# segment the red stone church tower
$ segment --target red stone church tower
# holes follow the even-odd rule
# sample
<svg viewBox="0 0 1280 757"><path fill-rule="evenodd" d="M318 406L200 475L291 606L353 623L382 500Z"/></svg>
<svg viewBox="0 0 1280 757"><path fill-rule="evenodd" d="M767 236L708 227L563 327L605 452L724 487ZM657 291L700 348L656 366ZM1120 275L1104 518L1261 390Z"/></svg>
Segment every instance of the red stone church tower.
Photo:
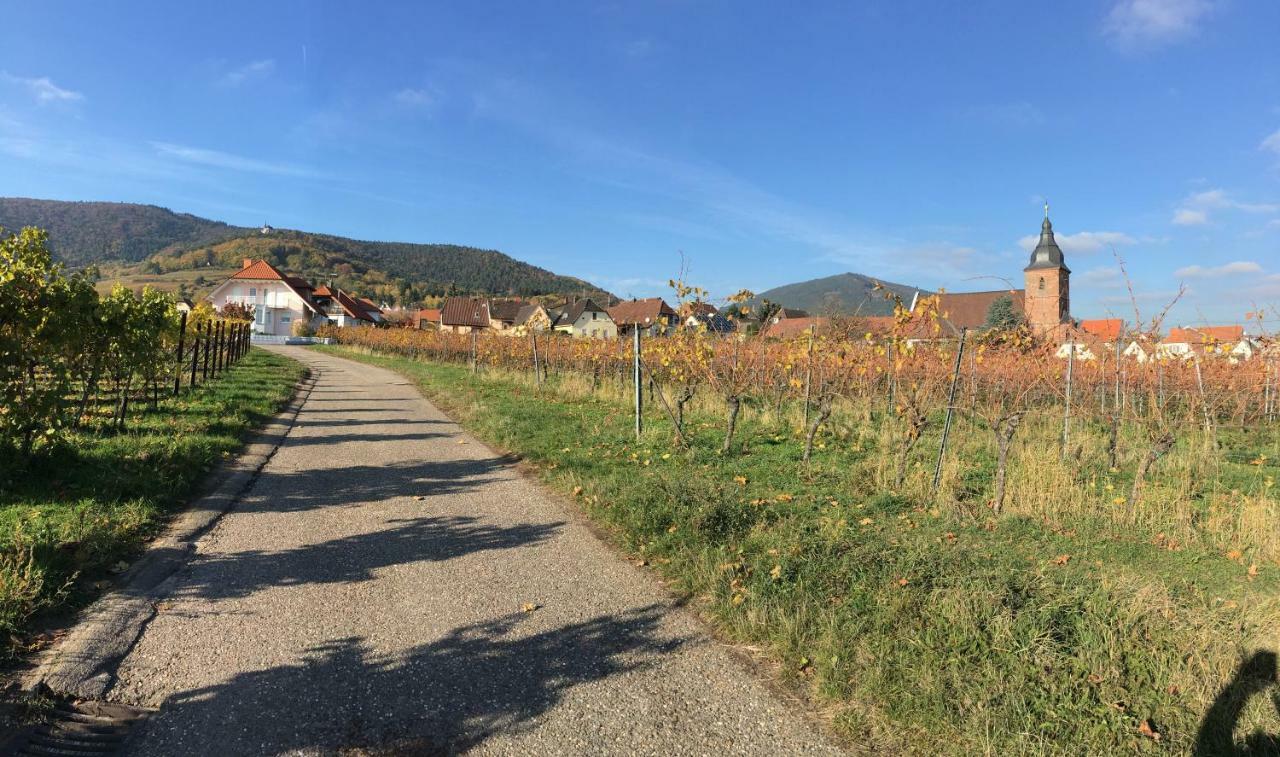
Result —
<svg viewBox="0 0 1280 757"><path fill-rule="evenodd" d="M1031 256L1029 265L1024 269L1025 281L1024 307L1027 323L1036 334L1046 335L1070 321L1069 296L1069 284L1070 270L1066 267L1061 249L1057 245L1048 215L1048 206L1046 202L1045 215L1039 241Z"/></svg>

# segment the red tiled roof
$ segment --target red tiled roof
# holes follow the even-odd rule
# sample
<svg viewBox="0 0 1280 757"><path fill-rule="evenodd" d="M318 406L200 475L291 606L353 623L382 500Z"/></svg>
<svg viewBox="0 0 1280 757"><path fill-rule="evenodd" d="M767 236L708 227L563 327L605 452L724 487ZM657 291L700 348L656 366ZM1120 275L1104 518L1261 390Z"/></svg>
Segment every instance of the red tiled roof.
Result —
<svg viewBox="0 0 1280 757"><path fill-rule="evenodd" d="M489 311L487 302L481 299L468 297L448 297L445 302L441 314L441 324L445 326L467 326L477 328L487 328L489 324Z"/></svg>
<svg viewBox="0 0 1280 757"><path fill-rule="evenodd" d="M875 335L886 334L892 331L895 324L895 318L892 316L862 316L853 319L854 327L862 329Z"/></svg>
<svg viewBox="0 0 1280 757"><path fill-rule="evenodd" d="M1231 326L1215 326L1172 328L1165 342L1170 343L1176 343L1199 344L1211 342L1229 343L1237 342L1244 338L1244 327L1239 325Z"/></svg>
<svg viewBox="0 0 1280 757"><path fill-rule="evenodd" d="M677 316L675 312L662 298L649 298L641 300L632 300L619 303L607 310L611 318L617 325L648 325L658 322L662 316L671 317Z"/></svg>
<svg viewBox="0 0 1280 757"><path fill-rule="evenodd" d="M1091 320L1082 320L1079 324L1079 329L1106 341L1113 341L1119 338L1123 329L1123 319L1093 319Z"/></svg>
<svg viewBox="0 0 1280 757"><path fill-rule="evenodd" d="M284 275L276 268L264 260L257 260L248 265L243 267L231 276L231 278L240 279L277 280L288 281L288 277Z"/></svg>
<svg viewBox="0 0 1280 757"><path fill-rule="evenodd" d="M363 308L366 312L381 314L383 311L372 301L366 298L356 298L357 301Z"/></svg>
<svg viewBox="0 0 1280 757"><path fill-rule="evenodd" d="M1007 296L1012 300L1015 312L1024 313L1024 290L997 290L996 291L961 293L944 293L939 295L939 315L952 327L957 330L964 328L975 329L982 328L986 323L988 311L994 301Z"/></svg>
<svg viewBox="0 0 1280 757"><path fill-rule="evenodd" d="M441 310L436 307L431 309L421 309L415 312L415 323L427 322L439 324L441 317Z"/></svg>
<svg viewBox="0 0 1280 757"><path fill-rule="evenodd" d="M771 324L766 328L763 335L769 338L777 338L784 339L800 335L811 327L818 330L827 324L829 319L825 317L790 317Z"/></svg>

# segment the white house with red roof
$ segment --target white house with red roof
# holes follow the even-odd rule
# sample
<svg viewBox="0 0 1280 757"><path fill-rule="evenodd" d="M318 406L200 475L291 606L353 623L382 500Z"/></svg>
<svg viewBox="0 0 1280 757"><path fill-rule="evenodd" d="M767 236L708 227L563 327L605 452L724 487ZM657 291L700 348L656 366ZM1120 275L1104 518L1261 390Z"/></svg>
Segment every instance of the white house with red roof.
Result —
<svg viewBox="0 0 1280 757"><path fill-rule="evenodd" d="M213 290L207 298L215 308L220 309L231 303L247 306L254 312L253 331L258 334L290 336L295 321L312 321L320 314L313 301L311 285L301 279L285 275L265 260L244 259L241 269Z"/></svg>

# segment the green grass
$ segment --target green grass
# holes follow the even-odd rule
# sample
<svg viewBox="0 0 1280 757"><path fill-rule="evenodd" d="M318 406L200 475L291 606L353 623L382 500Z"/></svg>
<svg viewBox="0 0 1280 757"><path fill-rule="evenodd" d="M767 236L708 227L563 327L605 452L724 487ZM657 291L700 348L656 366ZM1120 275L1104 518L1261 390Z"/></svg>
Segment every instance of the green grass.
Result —
<svg viewBox="0 0 1280 757"><path fill-rule="evenodd" d="M1078 529L1024 515L974 519L958 508L879 490L866 472L880 454L864 434L855 445L828 434L810 466L800 463L801 442L791 425L771 422L762 414L747 419L733 455L719 456L720 418L698 414L690 420L691 450L681 452L672 445L672 429L656 408L637 444L624 401L549 383L538 389L525 377L492 371L474 378L466 368L363 354L345 348L320 348L399 371L417 383L426 395L488 443L521 455L545 482L571 497L623 547L665 575L729 639L767 649L784 680L806 692L840 735L892 752L966 754L1088 754L1189 752L1212 702L1248 654L1276 646L1278 573L1270 563L1250 577L1245 562L1196 546L1172 549L1137 532L1126 539L1083 518ZM1265 696L1252 698L1242 710L1235 734L1280 730L1276 708ZM977 491L989 486L989 461L975 460L964 486ZM1146 720L1159 732L1158 740L1139 732ZM1231 728L1216 722L1207 733L1220 736Z"/></svg>
<svg viewBox="0 0 1280 757"><path fill-rule="evenodd" d="M138 404L124 432L85 431L74 434L22 464L12 461L0 471L0 630L10 654L20 650L35 615L79 604L95 594L113 567L137 553L144 541L158 531L168 514L186 502L214 466L237 452L247 432L263 423L284 404L304 369L298 362L255 349L235 367L192 393L161 401L155 410Z"/></svg>

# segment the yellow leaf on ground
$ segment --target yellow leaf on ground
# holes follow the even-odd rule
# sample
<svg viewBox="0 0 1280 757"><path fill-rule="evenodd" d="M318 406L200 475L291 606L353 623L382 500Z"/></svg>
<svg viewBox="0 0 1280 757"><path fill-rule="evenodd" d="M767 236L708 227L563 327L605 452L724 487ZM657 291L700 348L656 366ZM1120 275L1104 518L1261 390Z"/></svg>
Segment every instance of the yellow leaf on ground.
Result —
<svg viewBox="0 0 1280 757"><path fill-rule="evenodd" d="M540 609L540 605L532 602L526 602L521 605L521 611L525 613L530 613Z"/></svg>

